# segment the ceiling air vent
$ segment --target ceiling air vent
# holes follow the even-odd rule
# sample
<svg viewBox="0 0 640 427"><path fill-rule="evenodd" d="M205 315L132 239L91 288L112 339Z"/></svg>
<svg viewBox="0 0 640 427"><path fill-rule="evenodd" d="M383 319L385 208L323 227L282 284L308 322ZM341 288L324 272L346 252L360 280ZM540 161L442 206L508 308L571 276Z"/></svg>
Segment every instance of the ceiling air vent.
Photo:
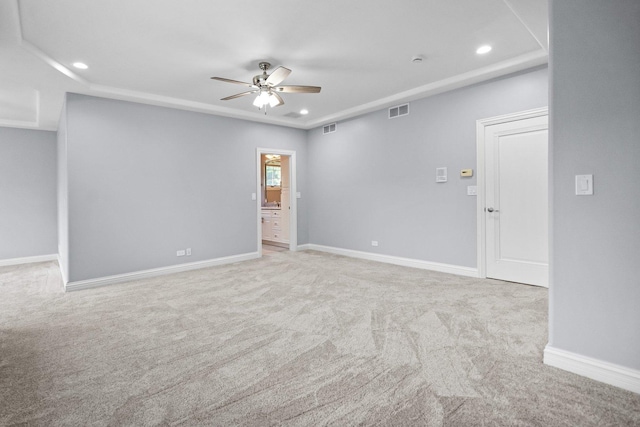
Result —
<svg viewBox="0 0 640 427"><path fill-rule="evenodd" d="M403 105L397 106L389 108L389 119L395 118L409 114L409 104L405 104Z"/></svg>
<svg viewBox="0 0 640 427"><path fill-rule="evenodd" d="M332 133L336 131L336 123L332 123L332 124L325 125L323 128L323 134L325 134Z"/></svg>

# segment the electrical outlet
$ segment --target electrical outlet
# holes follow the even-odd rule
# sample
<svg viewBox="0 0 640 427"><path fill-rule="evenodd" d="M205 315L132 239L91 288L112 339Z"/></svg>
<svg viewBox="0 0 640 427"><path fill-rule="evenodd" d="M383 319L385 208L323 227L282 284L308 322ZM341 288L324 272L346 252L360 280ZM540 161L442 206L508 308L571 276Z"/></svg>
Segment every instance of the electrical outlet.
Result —
<svg viewBox="0 0 640 427"><path fill-rule="evenodd" d="M379 246L378 245L378 241L371 241L371 245L375 247Z"/></svg>
<svg viewBox="0 0 640 427"><path fill-rule="evenodd" d="M178 250L176 254L178 257L185 256L185 250Z"/></svg>
<svg viewBox="0 0 640 427"><path fill-rule="evenodd" d="M186 250L186 254L187 256L191 256L192 255L191 248L187 248Z"/></svg>

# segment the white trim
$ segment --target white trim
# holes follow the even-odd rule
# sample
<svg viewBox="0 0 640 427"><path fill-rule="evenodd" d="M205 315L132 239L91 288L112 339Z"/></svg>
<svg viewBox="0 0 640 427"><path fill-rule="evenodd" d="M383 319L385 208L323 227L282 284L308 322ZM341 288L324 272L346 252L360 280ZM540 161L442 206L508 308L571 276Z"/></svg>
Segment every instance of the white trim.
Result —
<svg viewBox="0 0 640 427"><path fill-rule="evenodd" d="M301 244L303 245L298 245L297 248L298 251L311 250L311 245L309 244Z"/></svg>
<svg viewBox="0 0 640 427"><path fill-rule="evenodd" d="M75 73L65 66L31 43L25 40L26 39L21 39L21 46L23 47L45 63L58 71L68 77L85 86L90 86L90 82L85 79L79 75Z"/></svg>
<svg viewBox="0 0 640 427"><path fill-rule="evenodd" d="M35 95L34 107L35 109L35 120L32 121L28 120L22 120L0 119L0 126L9 127L22 128L27 129L50 130L50 129L39 128L40 120L40 97L41 99L40 91L34 89Z"/></svg>
<svg viewBox="0 0 640 427"><path fill-rule="evenodd" d="M513 7L508 0L503 0L503 1L507 7L516 18L521 24L529 33L531 36L545 52L549 52L548 40L546 44L538 38L538 36L530 27L527 23Z"/></svg>
<svg viewBox="0 0 640 427"><path fill-rule="evenodd" d="M544 351L544 364L583 376L598 381L640 394L640 371L570 352L547 345Z"/></svg>
<svg viewBox="0 0 640 427"><path fill-rule="evenodd" d="M59 258L57 254L50 254L48 255L42 255L36 256L15 258L9 259L0 260L0 267L24 264L44 262L51 261L55 261Z"/></svg>
<svg viewBox="0 0 640 427"><path fill-rule="evenodd" d="M154 277L164 275L188 271L227 264L259 258L259 254L255 252L224 257L203 261L182 264L116 275L73 282L69 282L65 284L65 291L72 291L99 287L117 283Z"/></svg>
<svg viewBox="0 0 640 427"><path fill-rule="evenodd" d="M540 49L529 53L478 69L424 85L404 92L380 99L313 120L305 121L255 113L183 99L88 82L88 87L91 91L86 95L97 96L103 96L111 98L200 112L233 118L278 125L306 130L314 129L326 123L336 122L382 109L390 104L405 103L485 81L519 71L543 65L548 63L548 51Z"/></svg>
<svg viewBox="0 0 640 427"><path fill-rule="evenodd" d="M481 68L440 80L387 97L383 98L312 120L304 124L303 129L313 129L327 123L342 121L346 119L382 109L389 105L409 102L485 81L519 71L543 65L548 63L548 53L543 48L529 53Z"/></svg>
<svg viewBox="0 0 640 427"><path fill-rule="evenodd" d="M486 278L486 229L484 208L485 206L486 188L485 175L485 128L489 126L494 125L548 115L548 107L544 107L535 109L488 118L482 119L476 121L476 147L477 163L476 167L477 193L477 212L476 216L477 228L477 265L478 277Z"/></svg>
<svg viewBox="0 0 640 427"><path fill-rule="evenodd" d="M206 103L168 96L133 90L99 84L91 83L88 86L91 92L83 94L91 96L102 96L107 98L158 106L197 112L225 117L296 128L305 129L305 124L293 119L278 117L271 115L258 114L248 111L242 111L228 107L217 106Z"/></svg>
<svg viewBox="0 0 640 427"><path fill-rule="evenodd" d="M435 271L452 274L470 277L479 277L477 269L469 267L459 266L400 257L359 251L313 244L303 245L306 250L313 250L335 254L349 257L362 259L409 267Z"/></svg>
<svg viewBox="0 0 640 427"><path fill-rule="evenodd" d="M60 254L59 252L57 255L57 260L62 279L64 287L68 282L68 276L64 268L64 263Z"/></svg>
<svg viewBox="0 0 640 427"><path fill-rule="evenodd" d="M262 208L261 191L261 158L262 154L276 154L289 156L289 179L290 187L289 196L290 200L289 225L289 251L297 251L297 182L296 178L297 174L297 168L296 151L279 149L265 148L258 147L256 150L256 195L256 207L257 225L256 229L257 239L257 251L260 258L262 255L262 243L261 222L262 218L261 213Z"/></svg>

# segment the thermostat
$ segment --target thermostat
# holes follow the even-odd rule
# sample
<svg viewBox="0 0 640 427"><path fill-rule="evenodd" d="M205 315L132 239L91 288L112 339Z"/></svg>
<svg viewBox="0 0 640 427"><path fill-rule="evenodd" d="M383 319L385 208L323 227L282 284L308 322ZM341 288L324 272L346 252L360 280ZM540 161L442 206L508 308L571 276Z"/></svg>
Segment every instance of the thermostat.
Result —
<svg viewBox="0 0 640 427"><path fill-rule="evenodd" d="M473 169L463 169L462 171L461 169L460 176L463 177L469 177L473 176Z"/></svg>

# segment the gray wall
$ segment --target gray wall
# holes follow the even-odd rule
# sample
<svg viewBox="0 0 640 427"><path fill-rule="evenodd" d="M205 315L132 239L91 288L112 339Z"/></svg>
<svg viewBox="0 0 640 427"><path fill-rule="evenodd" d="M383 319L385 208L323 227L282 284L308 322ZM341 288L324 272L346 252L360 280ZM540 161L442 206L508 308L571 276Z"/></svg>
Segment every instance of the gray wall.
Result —
<svg viewBox="0 0 640 427"><path fill-rule="evenodd" d="M57 254L56 219L56 132L6 128L0 128L0 259L7 259Z"/></svg>
<svg viewBox="0 0 640 427"><path fill-rule="evenodd" d="M476 120L504 114L547 106L547 69L543 68L411 102L409 115L389 120L386 109L338 123L337 132L323 135L322 128L309 131L309 181L311 197L309 204L309 237L311 243L468 267L476 267L476 197L466 195L467 185L476 185L476 178L460 178L460 169L476 168ZM448 183L435 183L435 167L448 167ZM379 241L379 247L371 247L371 240Z"/></svg>
<svg viewBox="0 0 640 427"><path fill-rule="evenodd" d="M66 104L66 127L69 217L69 281L75 281L253 252L257 250L256 202L251 199L251 193L256 193L256 147L296 150L298 159L297 190L305 194L307 186L305 166L307 153L304 131L185 111L73 94L68 94ZM305 197L298 200L298 233L299 245L308 242ZM176 257L176 250L192 247L193 255L189 257Z"/></svg>
<svg viewBox="0 0 640 427"><path fill-rule="evenodd" d="M69 241L68 237L69 233L68 202L67 158L67 131L66 106L63 106L60 119L57 135L57 213L58 257L63 276L63 280L67 280L69 268Z"/></svg>
<svg viewBox="0 0 640 427"><path fill-rule="evenodd" d="M640 24L640 2L636 0L564 0L550 2L551 66L551 129L553 164L553 245L552 263L550 343L553 347L640 370L640 193L636 173L640 164ZM594 174L594 196L574 196L574 178L576 174Z"/></svg>

